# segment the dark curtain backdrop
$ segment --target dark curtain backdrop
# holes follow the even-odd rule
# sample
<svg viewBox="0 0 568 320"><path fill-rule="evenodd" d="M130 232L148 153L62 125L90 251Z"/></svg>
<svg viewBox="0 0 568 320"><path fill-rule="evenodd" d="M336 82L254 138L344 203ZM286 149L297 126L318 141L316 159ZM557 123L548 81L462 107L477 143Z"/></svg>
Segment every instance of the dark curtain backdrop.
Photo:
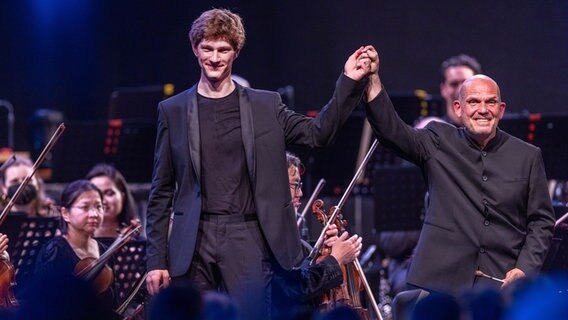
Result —
<svg viewBox="0 0 568 320"><path fill-rule="evenodd" d="M247 42L234 68L234 72L248 79L254 87L273 90L288 85L295 87L295 104L297 110L319 109L331 95L335 81L348 55L361 44L374 44L381 54L381 77L389 91L408 91L419 88L438 94L439 63L449 56L465 52L474 56L483 64L484 72L499 81L509 111L554 112L566 111L568 76L568 2L562 0L472 1L412 1L408 0L376 1L210 1L22 0L0 2L0 99L10 100L16 109L16 150L29 148L28 119L39 107L62 111L69 120L105 119L110 95L114 88L173 83L177 93L197 82L199 70L188 44L187 33L191 22L201 11L214 7L230 8L243 16L247 33Z"/></svg>

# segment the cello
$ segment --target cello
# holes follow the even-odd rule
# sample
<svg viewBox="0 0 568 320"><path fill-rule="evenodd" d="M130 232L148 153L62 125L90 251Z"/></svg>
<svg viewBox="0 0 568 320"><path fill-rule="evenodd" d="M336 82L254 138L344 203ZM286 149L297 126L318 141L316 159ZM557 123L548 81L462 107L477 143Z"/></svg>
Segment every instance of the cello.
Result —
<svg viewBox="0 0 568 320"><path fill-rule="evenodd" d="M15 279L15 270L13 265L10 261L10 258L6 250L0 254L0 308L14 308L19 306L14 294L13 288L16 284ZM65 129L63 122L56 130L42 151L33 165L32 170L23 180L0 214L0 225L4 222L6 218L18 199L22 194L26 187L30 182L33 176L37 171L39 167L43 162L50 151ZM13 161L14 157L7 161Z"/></svg>
<svg viewBox="0 0 568 320"><path fill-rule="evenodd" d="M362 306L359 292L364 290L367 296L369 304L374 313L379 320L383 319L362 268L357 258L343 269L344 283L340 286L341 292L333 292L329 294L329 299L323 307L339 305L348 305L354 309L366 320L370 318L366 309ZM321 209L323 206L323 201L317 199L312 206L312 210L325 225L322 231L308 257L309 263L313 264L321 254L329 254L323 247L325 236L325 232L332 223L337 225L340 232L344 231L347 224L342 218L341 214L341 210L364 168L378 144L378 140L375 139L361 163L354 176L338 204L330 209L329 214L325 214Z"/></svg>

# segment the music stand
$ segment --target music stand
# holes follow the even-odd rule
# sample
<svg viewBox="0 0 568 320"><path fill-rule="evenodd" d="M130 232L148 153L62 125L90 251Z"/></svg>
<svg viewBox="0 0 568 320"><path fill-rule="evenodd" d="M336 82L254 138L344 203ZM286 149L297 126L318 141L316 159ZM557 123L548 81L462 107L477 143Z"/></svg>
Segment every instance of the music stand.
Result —
<svg viewBox="0 0 568 320"><path fill-rule="evenodd" d="M112 268L114 272L115 286L118 292L117 293L118 301L122 302L127 297L137 280L144 276L146 269L146 240L131 240L114 255Z"/></svg>
<svg viewBox="0 0 568 320"><path fill-rule="evenodd" d="M54 237L58 228L59 219L52 217L28 217L21 215L9 215L4 223L2 227L2 232L6 232L9 235L11 244L8 250L11 261L15 269L15 276L17 284L16 288L16 295L19 296L23 291L33 276L37 255L42 246L53 237Z"/></svg>
<svg viewBox="0 0 568 320"><path fill-rule="evenodd" d="M555 271L562 271L564 272L568 270L568 228L564 227L555 228L554 236L551 243L549 250L542 268L543 270L548 272Z"/></svg>
<svg viewBox="0 0 568 320"><path fill-rule="evenodd" d="M524 141L528 141L529 127L530 122L528 116L523 114L510 114L506 113L499 123L499 129L503 130L509 134L518 138Z"/></svg>
<svg viewBox="0 0 568 320"><path fill-rule="evenodd" d="M395 167L376 168L373 180L373 189L375 204L376 226L376 230L381 231L410 230L420 230L423 222L425 213L424 204L424 198L426 190L425 184L420 169L414 165L408 164Z"/></svg>
<svg viewBox="0 0 568 320"><path fill-rule="evenodd" d="M154 144L156 137L156 130L157 126L155 120L148 121L126 120L128 121L114 120L109 121L109 122L103 150L104 158L106 162L114 164L115 167L119 168L127 181L132 182L147 182L151 180L152 174L154 155Z"/></svg>
<svg viewBox="0 0 568 320"><path fill-rule="evenodd" d="M566 168L568 161L568 148L563 147L568 133L568 114L550 114L543 115L539 121L535 123L534 138L534 144L541 148L543 160L544 161L547 177L557 179L568 180L568 171Z"/></svg>
<svg viewBox="0 0 568 320"><path fill-rule="evenodd" d="M556 114L513 114L507 115L499 122L499 127L508 133L541 148L543 158L547 175L548 178L561 179L565 180L568 179L568 174L565 168L568 161L568 149L559 146L563 146L565 138L568 134L568 113L558 113Z"/></svg>
<svg viewBox="0 0 568 320"><path fill-rule="evenodd" d="M165 85L154 85L134 87L129 87L119 88L111 93L109 104L108 115L109 119L149 120L154 121L157 119L157 109L158 103L169 96L173 93L173 87L167 84Z"/></svg>

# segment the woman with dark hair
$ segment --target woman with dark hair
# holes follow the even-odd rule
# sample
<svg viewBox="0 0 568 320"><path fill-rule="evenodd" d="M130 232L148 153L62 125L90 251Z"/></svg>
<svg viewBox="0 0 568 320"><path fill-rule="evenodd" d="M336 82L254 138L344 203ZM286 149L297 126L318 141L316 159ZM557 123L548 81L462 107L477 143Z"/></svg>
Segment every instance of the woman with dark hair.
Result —
<svg viewBox="0 0 568 320"><path fill-rule="evenodd" d="M125 225L129 225L135 220L139 219L138 209L133 197L129 189L126 181L122 174L113 166L105 163L101 163L94 166L85 177L101 190L105 206L104 218L103 223L99 229L95 233L95 237L100 238L116 238L118 234L118 230Z"/></svg>
<svg viewBox="0 0 568 320"><path fill-rule="evenodd" d="M28 183L11 209L11 213L22 214L29 217L48 216L52 214L50 208L55 202L45 194L44 184L41 178L37 175L32 175ZM28 158L15 156L4 163L0 169L0 189L2 196L6 202L14 195L26 177L32 173L33 169L33 162Z"/></svg>
<svg viewBox="0 0 568 320"><path fill-rule="evenodd" d="M62 235L53 238L43 246L38 254L36 262L36 275L39 280L58 274L68 275L75 274L76 266L81 260L89 258L97 259L108 248L94 238L95 231L102 225L104 213L103 194L94 184L87 180L78 180L71 183L63 190L60 204L61 226ZM115 306L113 282L108 288L98 288L105 305L111 307ZM113 272L109 267L105 272Z"/></svg>

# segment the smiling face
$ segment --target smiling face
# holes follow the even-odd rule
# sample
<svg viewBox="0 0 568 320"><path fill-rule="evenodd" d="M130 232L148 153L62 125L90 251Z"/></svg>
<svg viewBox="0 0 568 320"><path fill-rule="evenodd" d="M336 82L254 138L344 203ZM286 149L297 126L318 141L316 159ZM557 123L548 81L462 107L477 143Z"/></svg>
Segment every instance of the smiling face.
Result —
<svg viewBox="0 0 568 320"><path fill-rule="evenodd" d="M202 80L206 80L211 83L219 83L225 81L230 81L233 63L238 56L238 52L226 40L213 40L203 39L197 46L193 47L193 52L197 59L201 69L201 76Z"/></svg>
<svg viewBox="0 0 568 320"><path fill-rule="evenodd" d="M505 103L501 101L499 88L495 81L486 76L480 75L476 75L466 80L461 87L460 92L459 99L454 102L454 110L456 114L461 120L468 134L477 141L482 148L496 135L497 126L505 111Z"/></svg>
<svg viewBox="0 0 568 320"><path fill-rule="evenodd" d="M91 182L100 189L103 194L104 198L105 210L105 219L112 221L118 221L120 215L123 209L124 199L124 195L118 188L114 182L107 176L101 175L90 179Z"/></svg>

